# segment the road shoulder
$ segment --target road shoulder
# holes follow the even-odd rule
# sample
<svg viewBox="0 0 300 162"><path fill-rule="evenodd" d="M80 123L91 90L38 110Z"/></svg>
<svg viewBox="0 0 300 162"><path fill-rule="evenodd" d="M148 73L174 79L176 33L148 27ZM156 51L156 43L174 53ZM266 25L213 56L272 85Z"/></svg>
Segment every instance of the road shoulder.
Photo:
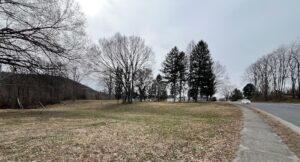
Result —
<svg viewBox="0 0 300 162"><path fill-rule="evenodd" d="M267 112L263 110L256 108L252 106L249 106L255 110L255 112L258 112L262 114L266 114L265 115L270 117L279 122L283 125L289 128L296 133L298 133L300 136L300 127L297 126L285 120L281 119L281 118Z"/></svg>
<svg viewBox="0 0 300 162"><path fill-rule="evenodd" d="M237 155L234 161L237 162L241 161L245 162L250 161L262 162L273 161L273 162L280 161L287 161L296 162L294 161L300 162L296 155L285 145L277 134L272 131L272 127L262 120L255 112L248 108L244 107L240 105L236 105L242 109L244 116L244 127L241 133L241 143L238 150Z"/></svg>
<svg viewBox="0 0 300 162"><path fill-rule="evenodd" d="M291 127L287 126L286 121L283 120L277 117L267 113L263 111L259 111L258 109L254 109L255 112L267 123L271 126L276 133L280 136L283 141L289 148L291 150L298 156L299 159L300 155L300 136L299 132L295 132L297 131L297 127L296 129L291 129ZM296 127L295 125L294 127Z"/></svg>

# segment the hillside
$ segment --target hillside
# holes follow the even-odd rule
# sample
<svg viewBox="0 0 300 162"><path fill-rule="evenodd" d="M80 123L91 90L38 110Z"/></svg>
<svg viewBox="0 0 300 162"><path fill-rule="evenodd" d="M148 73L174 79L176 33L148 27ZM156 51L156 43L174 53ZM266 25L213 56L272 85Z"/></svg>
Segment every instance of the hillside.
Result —
<svg viewBox="0 0 300 162"><path fill-rule="evenodd" d="M18 74L6 73L2 72L0 75L0 108L19 108L21 107L18 102L18 98L24 108L40 106L41 102L44 105L58 103L63 100L80 99L100 99L100 93L86 86L72 80L66 78L54 76L47 75L27 74ZM103 98L104 94L101 94Z"/></svg>

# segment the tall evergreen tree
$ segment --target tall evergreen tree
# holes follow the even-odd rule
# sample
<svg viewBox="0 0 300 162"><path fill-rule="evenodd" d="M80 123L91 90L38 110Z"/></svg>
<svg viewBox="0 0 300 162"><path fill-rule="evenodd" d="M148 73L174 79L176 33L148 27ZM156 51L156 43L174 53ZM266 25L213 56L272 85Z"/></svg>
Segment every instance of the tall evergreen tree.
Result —
<svg viewBox="0 0 300 162"><path fill-rule="evenodd" d="M207 66L209 66L208 71L204 74L206 74L205 77L204 77L207 82L207 88L205 92L203 92L208 98L207 97L207 101L208 99L211 100L213 96L216 92L216 77L214 73L213 74L212 62Z"/></svg>
<svg viewBox="0 0 300 162"><path fill-rule="evenodd" d="M174 103L176 101L177 89L177 85L179 77L178 70L178 61L179 51L177 47L174 47L167 55L165 60L163 63L162 72L164 73L164 77L169 85L170 83L171 85L171 95L172 95L174 99Z"/></svg>
<svg viewBox="0 0 300 162"><path fill-rule="evenodd" d="M215 76L213 72L213 63L207 43L201 40L202 41L199 41L197 45L195 45L191 53L190 60L190 89L189 93L197 103L199 93L201 96L204 95L207 97L207 100L213 96L215 94L216 90L216 85Z"/></svg>
<svg viewBox="0 0 300 162"><path fill-rule="evenodd" d="M248 83L243 89L243 93L246 98L247 96L247 99L251 99L254 95L255 91L255 87L252 83Z"/></svg>
<svg viewBox="0 0 300 162"><path fill-rule="evenodd" d="M155 78L154 81L153 79L149 89L148 90L148 98L152 100L155 100L157 96L157 84Z"/></svg>
<svg viewBox="0 0 300 162"><path fill-rule="evenodd" d="M122 72L122 70L118 67L116 71L115 84L115 97L118 101L122 98L123 92L123 84L122 75L123 77Z"/></svg>
<svg viewBox="0 0 300 162"><path fill-rule="evenodd" d="M159 73L156 78L157 88L157 101L159 102L161 98L163 85L161 84L163 84L162 77Z"/></svg>
<svg viewBox="0 0 300 162"><path fill-rule="evenodd" d="M204 94L207 98L207 100L210 100L212 98L216 91L216 79L215 75L213 71L213 62L211 58L210 54L208 54L207 57L203 57L205 58L203 66L205 70L203 73L203 80L201 84L200 90L201 94Z"/></svg>
<svg viewBox="0 0 300 162"><path fill-rule="evenodd" d="M236 89L238 88L234 89L232 93L231 92L230 100L233 101L238 101L238 100L243 98L243 96L242 92L238 89Z"/></svg>
<svg viewBox="0 0 300 162"><path fill-rule="evenodd" d="M153 100L155 100L159 102L163 100L166 100L168 96L167 95L167 87L166 83L162 80L162 76L159 74L158 74L155 80L152 81L152 84L151 84L149 89L148 90L149 98Z"/></svg>
<svg viewBox="0 0 300 162"><path fill-rule="evenodd" d="M186 51L187 57L188 74L188 101L190 101L190 99L194 96L193 91L194 88L192 88L192 82L191 78L192 79L191 75L192 73L191 74L192 67L191 69L191 64L190 64L192 59L191 56L191 54L196 44L194 41L191 41L188 46Z"/></svg>
<svg viewBox="0 0 300 162"><path fill-rule="evenodd" d="M186 82L188 78L187 68L188 70L187 62L187 58L185 53L184 52L180 52L178 56L177 62L178 62L177 66L178 70L179 82L179 99L180 103L182 99L182 94L184 90L184 86L186 85Z"/></svg>

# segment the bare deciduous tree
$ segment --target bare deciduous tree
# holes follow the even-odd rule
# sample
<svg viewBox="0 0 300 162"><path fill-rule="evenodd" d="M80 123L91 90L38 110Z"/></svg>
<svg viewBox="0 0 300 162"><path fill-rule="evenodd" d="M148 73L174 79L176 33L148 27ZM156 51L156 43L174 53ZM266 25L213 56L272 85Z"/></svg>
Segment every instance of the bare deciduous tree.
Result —
<svg viewBox="0 0 300 162"><path fill-rule="evenodd" d="M234 86L233 86L229 83L228 82L224 84L220 87L220 92L224 97L226 101L229 101L230 96L232 91L234 90Z"/></svg>
<svg viewBox="0 0 300 162"><path fill-rule="evenodd" d="M109 100L113 99L112 96L113 98L114 82L114 77L112 72L106 72L106 74L105 72L103 76L102 74L101 81L104 85L104 86L108 93L108 99L111 99Z"/></svg>
<svg viewBox="0 0 300 162"><path fill-rule="evenodd" d="M138 89L140 100L141 101L146 100L147 94L146 94L148 91L152 82L153 78L152 74L152 70L147 68L143 69L142 69L138 71L137 76L137 81L136 85Z"/></svg>
<svg viewBox="0 0 300 162"><path fill-rule="evenodd" d="M77 4L72 0L5 0L0 2L0 63L6 65L14 66L16 68L22 68L27 69L30 71L35 71L59 68L61 64L65 64L66 62L77 58L76 52L80 46L84 32L84 19Z"/></svg>
<svg viewBox="0 0 300 162"><path fill-rule="evenodd" d="M294 50L294 46L293 44L289 50L288 61L289 67L289 71L291 82L291 91L293 99L297 98L296 97L296 84L298 76L297 73L297 69L298 63L296 57L297 59L297 55L296 55Z"/></svg>
<svg viewBox="0 0 300 162"><path fill-rule="evenodd" d="M141 37L131 36L127 37L118 33L110 38L100 39L98 45L96 45L92 48L92 52L90 52L90 60L94 65L96 71L100 72L111 71L115 76L118 66L122 72L124 89L125 93L123 102L132 103L133 96L135 83L137 78L137 72L142 69L148 66L152 60L153 54L151 47L146 46L144 41Z"/></svg>
<svg viewBox="0 0 300 162"><path fill-rule="evenodd" d="M219 89L223 86L222 85L226 84L226 83L228 80L228 73L226 71L226 67L223 65L218 61L217 60L214 64L213 68L215 76L216 76L216 84L217 90L221 90Z"/></svg>
<svg viewBox="0 0 300 162"><path fill-rule="evenodd" d="M282 46L278 48L271 53L260 58L246 70L246 74L247 80L254 84L257 92L262 94L266 100L270 94L277 98L281 99L284 94L290 92L290 93L294 99L296 95L296 88L298 85L298 96L300 99L300 93L299 95L300 87L300 78L299 80L300 72L300 66L299 62L300 54L300 43L294 43L288 46Z"/></svg>
<svg viewBox="0 0 300 162"><path fill-rule="evenodd" d="M298 81L297 80L298 84L298 90L297 90L298 92L297 97L298 95L298 99L300 99L300 42L295 42L291 45L291 49L290 52L295 63L296 78Z"/></svg>

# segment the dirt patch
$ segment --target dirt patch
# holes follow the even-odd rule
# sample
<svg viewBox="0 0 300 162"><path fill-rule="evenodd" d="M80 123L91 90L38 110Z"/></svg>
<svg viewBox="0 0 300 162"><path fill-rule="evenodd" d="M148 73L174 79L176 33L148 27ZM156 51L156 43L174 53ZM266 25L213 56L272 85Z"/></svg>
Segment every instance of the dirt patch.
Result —
<svg viewBox="0 0 300 162"><path fill-rule="evenodd" d="M280 122L274 119L266 114L254 109L253 109L264 121L270 125L273 129L281 138L284 143L288 146L290 150L294 152L299 159L300 157L300 135L284 125Z"/></svg>

